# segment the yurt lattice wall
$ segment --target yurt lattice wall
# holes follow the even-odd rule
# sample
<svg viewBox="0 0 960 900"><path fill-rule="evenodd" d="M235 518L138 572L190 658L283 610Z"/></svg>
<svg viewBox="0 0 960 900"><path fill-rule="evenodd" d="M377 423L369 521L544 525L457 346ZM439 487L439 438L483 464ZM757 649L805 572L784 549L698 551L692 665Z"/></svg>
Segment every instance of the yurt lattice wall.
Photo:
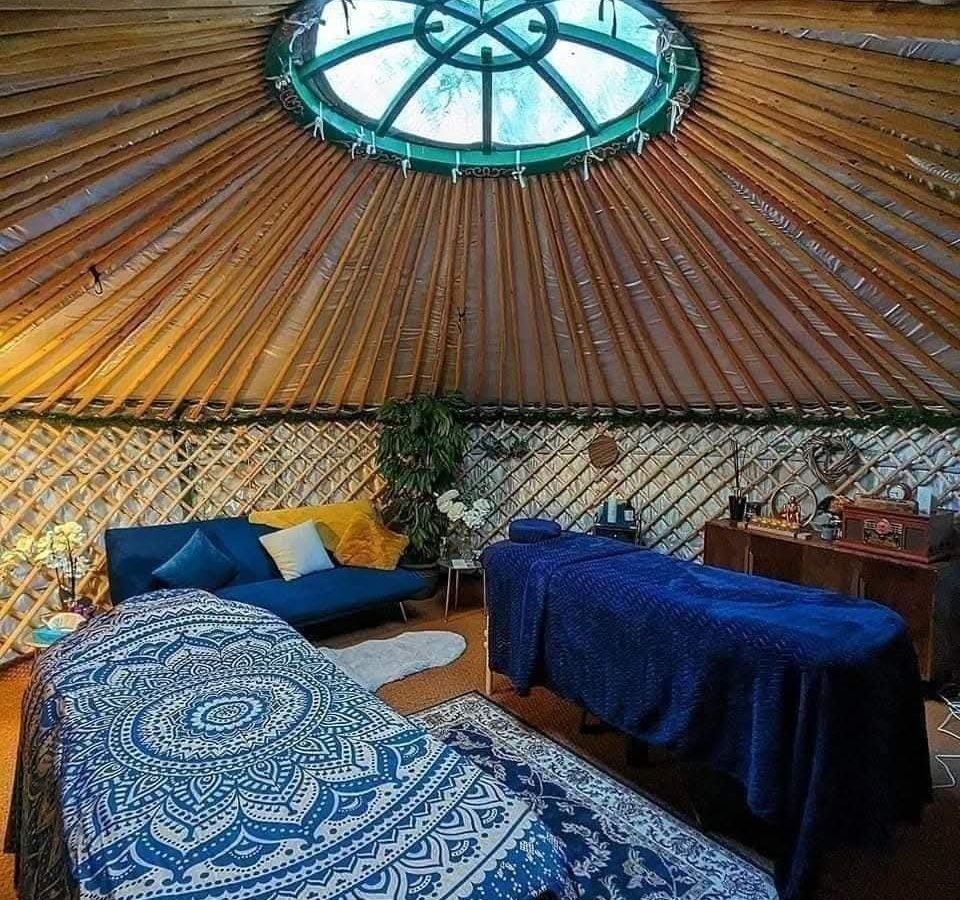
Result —
<svg viewBox="0 0 960 900"><path fill-rule="evenodd" d="M256 424L188 430L124 425L55 425L30 418L0 421L0 543L21 532L38 534L51 523L69 518L84 523L97 569L85 588L104 598L102 539L107 526L172 522L377 494L381 486L375 470L377 425L366 421ZM809 467L806 450L811 438L824 431L792 425L748 427L683 421L612 429L621 451L617 464L600 472L589 462L588 444L606 425L566 423L528 424L500 420L472 426L465 471L467 482L495 504L485 538L500 537L511 517L543 514L573 528L589 528L600 502L610 492L633 500L641 512L647 546L687 558L699 558L704 521L723 512L733 478L732 449L735 441L744 448L745 482L754 498L765 501L784 480L800 480L824 494L828 489ZM892 427L832 435L847 436L858 448L858 461L832 489L841 495L881 490L886 483L904 478L931 486L947 507L960 508L960 428ZM22 570L0 592L1 660L20 654L31 622L56 600L55 586L43 572Z"/></svg>

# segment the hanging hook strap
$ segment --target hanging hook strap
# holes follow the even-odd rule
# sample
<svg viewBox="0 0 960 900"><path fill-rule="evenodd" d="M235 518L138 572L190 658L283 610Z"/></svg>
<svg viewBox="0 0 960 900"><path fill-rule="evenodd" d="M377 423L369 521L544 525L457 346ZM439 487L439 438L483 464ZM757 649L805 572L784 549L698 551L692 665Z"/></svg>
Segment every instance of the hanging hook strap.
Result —
<svg viewBox="0 0 960 900"><path fill-rule="evenodd" d="M646 142L650 140L651 135L640 128L640 121L642 110L638 110L636 117L635 128L628 137L628 141L636 142L636 151L638 155L642 154Z"/></svg>
<svg viewBox="0 0 960 900"><path fill-rule="evenodd" d="M612 13L611 18L611 27L610 36L616 39L618 26L616 0L599 0L599 7L598 14L600 23L605 21L605 9L608 1L610 4Z"/></svg>
<svg viewBox="0 0 960 900"><path fill-rule="evenodd" d="M522 190L526 186L525 179L526 167L521 165L520 158L520 150L516 150L516 162L515 167L512 173L512 178L519 183Z"/></svg>
<svg viewBox="0 0 960 900"><path fill-rule="evenodd" d="M671 108L670 117L670 124L669 128L671 135L675 135L678 127L691 104L691 96L685 89L681 89L673 97L669 98L669 103Z"/></svg>
<svg viewBox="0 0 960 900"><path fill-rule="evenodd" d="M358 129L356 138L350 146L350 151L351 159L356 159L357 152L363 149L365 145L364 137L365 131L361 125Z"/></svg>
<svg viewBox="0 0 960 900"><path fill-rule="evenodd" d="M315 116L312 126L312 134L315 139L318 135L321 140L325 140L325 125L323 117L323 104L318 102L319 108L319 114Z"/></svg>
<svg viewBox="0 0 960 900"><path fill-rule="evenodd" d="M588 134L586 137L586 150L582 158L582 172L584 181L589 181L591 176L590 169L590 161L601 161L602 157L592 149L591 139Z"/></svg>
<svg viewBox="0 0 960 900"><path fill-rule="evenodd" d="M294 45L298 38L299 38L311 28L320 22L320 16L314 16L305 20L301 20L294 17L285 17L283 21L287 24L296 26L292 34L288 44L288 51L292 56L294 49Z"/></svg>
<svg viewBox="0 0 960 900"><path fill-rule="evenodd" d="M455 156L455 164L451 172L451 176L454 184L456 184L462 175L462 171L460 167L461 159L461 155L458 149Z"/></svg>

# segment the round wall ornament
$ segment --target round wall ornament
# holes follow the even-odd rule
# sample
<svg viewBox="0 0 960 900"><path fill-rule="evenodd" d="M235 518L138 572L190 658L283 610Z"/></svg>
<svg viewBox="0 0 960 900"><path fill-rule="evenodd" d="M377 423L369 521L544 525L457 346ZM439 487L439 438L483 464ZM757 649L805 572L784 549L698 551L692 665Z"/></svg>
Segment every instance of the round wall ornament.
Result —
<svg viewBox="0 0 960 900"><path fill-rule="evenodd" d="M588 178L591 162L622 151L642 152L645 142L665 132L675 133L700 84L700 63L692 41L660 8L643 0L618 0L611 15L606 3L566 0L333 0L305 0L283 19L267 47L266 74L283 108L316 137L348 146L352 154L395 162L402 167L452 175L507 175L522 183L526 176L580 164Z"/></svg>
<svg viewBox="0 0 960 900"><path fill-rule="evenodd" d="M619 459L620 453L619 446L614 438L606 433L602 433L591 440L588 446L588 456L592 465L599 469L607 469L616 464Z"/></svg>
<svg viewBox="0 0 960 900"><path fill-rule="evenodd" d="M859 455L859 449L849 438L827 435L812 438L806 445L806 458L809 465L822 483L832 486L840 482L851 470Z"/></svg>

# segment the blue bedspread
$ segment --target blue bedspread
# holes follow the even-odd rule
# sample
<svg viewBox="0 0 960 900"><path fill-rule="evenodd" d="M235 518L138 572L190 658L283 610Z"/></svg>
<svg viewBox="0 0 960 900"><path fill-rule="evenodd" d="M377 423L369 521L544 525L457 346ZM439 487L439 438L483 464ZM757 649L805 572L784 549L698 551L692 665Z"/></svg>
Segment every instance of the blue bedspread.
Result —
<svg viewBox="0 0 960 900"><path fill-rule="evenodd" d="M638 738L709 765L738 779L753 813L783 830L787 850L778 862L777 883L783 898L798 898L809 888L819 851L833 844L887 839L898 818L918 815L931 790L921 687L914 653L901 617L880 605L818 590L689 563L606 539L571 534L538 544L499 543L485 552L491 632L491 665L523 692L540 683Z"/></svg>
<svg viewBox="0 0 960 900"><path fill-rule="evenodd" d="M564 895L569 875L558 844L526 804L454 752L390 709L269 612L199 592L177 590L121 607L41 655L27 696L8 850L17 852L17 882L20 900L188 898L194 900L273 898L324 900L515 898Z"/></svg>

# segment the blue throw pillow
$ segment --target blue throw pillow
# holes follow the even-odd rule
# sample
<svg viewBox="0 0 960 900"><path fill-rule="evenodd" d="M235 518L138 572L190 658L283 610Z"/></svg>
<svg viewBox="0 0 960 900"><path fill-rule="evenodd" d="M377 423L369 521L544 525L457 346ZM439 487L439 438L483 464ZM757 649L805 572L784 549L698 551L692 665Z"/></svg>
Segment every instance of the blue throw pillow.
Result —
<svg viewBox="0 0 960 900"><path fill-rule="evenodd" d="M518 543L535 543L556 537L562 532L559 524L548 520L540 519L519 519L511 522L509 526L509 540Z"/></svg>
<svg viewBox="0 0 960 900"><path fill-rule="evenodd" d="M232 580L237 573L237 567L233 559L218 549L206 535L197 529L182 548L169 559L152 571L153 576L165 586L175 588L193 588L212 591L223 586Z"/></svg>

